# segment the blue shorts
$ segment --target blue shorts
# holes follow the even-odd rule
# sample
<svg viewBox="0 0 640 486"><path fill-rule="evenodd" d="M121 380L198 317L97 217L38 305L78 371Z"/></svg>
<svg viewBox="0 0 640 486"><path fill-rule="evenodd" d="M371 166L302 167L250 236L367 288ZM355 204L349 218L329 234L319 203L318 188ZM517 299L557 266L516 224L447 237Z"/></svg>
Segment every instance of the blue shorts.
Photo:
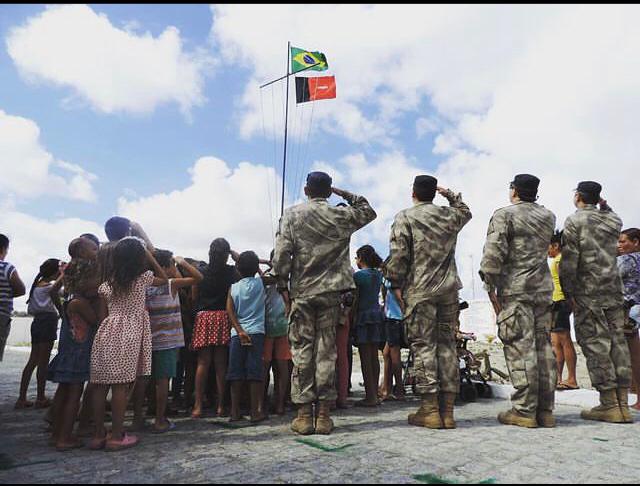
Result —
<svg viewBox="0 0 640 486"><path fill-rule="evenodd" d="M229 352L229 364L227 376L227 381L263 381L264 377L263 366L264 340L264 334L249 334L252 341L252 346L245 346L241 345L239 337L235 336L231 337Z"/></svg>
<svg viewBox="0 0 640 486"><path fill-rule="evenodd" d="M405 343L404 332L404 326L402 321L394 319L387 318L385 322L385 332L387 344L391 347L407 347Z"/></svg>

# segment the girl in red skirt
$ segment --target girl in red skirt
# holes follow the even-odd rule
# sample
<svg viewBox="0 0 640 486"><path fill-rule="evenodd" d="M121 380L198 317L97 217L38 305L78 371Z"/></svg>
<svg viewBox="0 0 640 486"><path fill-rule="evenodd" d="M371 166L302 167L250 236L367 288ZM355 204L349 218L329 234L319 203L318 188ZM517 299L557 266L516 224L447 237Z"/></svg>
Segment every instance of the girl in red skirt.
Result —
<svg viewBox="0 0 640 486"><path fill-rule="evenodd" d="M192 350L197 351L198 355L195 383L195 404L191 414L192 418L198 418L202 417L203 404L210 365L213 360L216 377L217 397L218 401L216 411L218 416L224 415L224 402L228 356L228 348L230 340L230 324L226 309L226 303L228 292L232 284L237 282L240 278L235 266L227 265L231 250L229 243L224 238L218 238L211 243L209 253L209 263L203 273L203 279L194 293L194 299L196 303L196 318L191 345Z"/></svg>

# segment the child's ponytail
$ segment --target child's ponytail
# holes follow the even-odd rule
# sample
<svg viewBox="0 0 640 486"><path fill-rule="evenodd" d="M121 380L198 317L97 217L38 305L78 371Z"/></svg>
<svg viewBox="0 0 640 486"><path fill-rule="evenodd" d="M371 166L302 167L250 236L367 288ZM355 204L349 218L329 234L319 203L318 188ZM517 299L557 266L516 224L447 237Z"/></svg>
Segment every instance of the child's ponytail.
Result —
<svg viewBox="0 0 640 486"><path fill-rule="evenodd" d="M60 260L52 258L47 260L40 266L39 271L34 280L30 289L29 295L27 301L27 305L30 301L33 293L37 285L41 280L54 277L58 273L60 266Z"/></svg>

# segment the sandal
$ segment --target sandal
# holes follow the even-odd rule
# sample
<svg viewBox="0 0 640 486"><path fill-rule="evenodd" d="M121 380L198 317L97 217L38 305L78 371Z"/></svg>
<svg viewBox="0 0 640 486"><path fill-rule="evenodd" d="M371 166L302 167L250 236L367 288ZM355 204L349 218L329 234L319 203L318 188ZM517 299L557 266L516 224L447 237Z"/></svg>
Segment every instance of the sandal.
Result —
<svg viewBox="0 0 640 486"><path fill-rule="evenodd" d="M169 420L167 420L167 422L168 426L164 428L160 429L154 426L152 432L154 434L162 434L170 431L175 429L177 425L173 422Z"/></svg>
<svg viewBox="0 0 640 486"><path fill-rule="evenodd" d="M124 432L122 440L118 441L112 439L107 441L106 442L105 451L110 452L115 452L133 447L137 445L139 441L138 437L134 435L130 435Z"/></svg>
<svg viewBox="0 0 640 486"><path fill-rule="evenodd" d="M559 384L556 389L559 391L573 390L577 390L581 388L579 386L575 386L575 387L563 382Z"/></svg>
<svg viewBox="0 0 640 486"><path fill-rule="evenodd" d="M90 441L87 446L90 450L96 451L104 449L106 445L107 440L107 436L106 436L101 439L97 439L95 438Z"/></svg>
<svg viewBox="0 0 640 486"><path fill-rule="evenodd" d="M34 402L27 400L20 400L20 399L15 403L14 408L14 410L24 409L33 407L34 406Z"/></svg>

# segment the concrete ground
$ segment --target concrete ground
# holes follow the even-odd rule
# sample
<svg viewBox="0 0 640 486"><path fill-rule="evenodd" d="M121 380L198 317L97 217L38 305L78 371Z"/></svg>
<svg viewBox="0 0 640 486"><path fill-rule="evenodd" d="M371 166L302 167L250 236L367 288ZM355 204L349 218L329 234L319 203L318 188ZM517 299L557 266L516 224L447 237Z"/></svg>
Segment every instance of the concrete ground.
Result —
<svg viewBox="0 0 640 486"><path fill-rule="evenodd" d="M406 416L418 406L415 398L404 402L387 402L374 411L355 408L335 414L336 430L331 436L298 437L289 431L292 414L255 426L230 424L224 419L211 418L196 421L178 417L175 431L162 435L141 433L141 445L133 449L116 453L94 452L84 449L60 454L47 446L42 411L14 411L12 407L17 395L19 376L28 354L10 349L0 365L0 483L150 483L154 482L171 483L292 483L479 483L637 483L640 424L614 425L581 421L579 407L559 404L557 411L558 427L554 429L524 429L502 426L496 420L497 413L509 406L506 400L482 400L457 408L458 429L449 431L421 429L407 425Z"/></svg>

